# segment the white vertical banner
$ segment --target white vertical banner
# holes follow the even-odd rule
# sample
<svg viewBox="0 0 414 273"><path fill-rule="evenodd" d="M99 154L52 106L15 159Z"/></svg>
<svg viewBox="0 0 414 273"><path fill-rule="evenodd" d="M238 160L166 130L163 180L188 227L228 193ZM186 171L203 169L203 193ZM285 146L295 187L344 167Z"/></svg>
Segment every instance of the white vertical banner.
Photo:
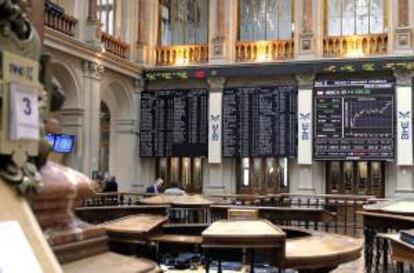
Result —
<svg viewBox="0 0 414 273"><path fill-rule="evenodd" d="M396 144L397 148L397 165L402 166L413 165L413 150L412 127L412 87L401 86L397 86L396 91L397 127L396 125L397 135L397 140Z"/></svg>
<svg viewBox="0 0 414 273"><path fill-rule="evenodd" d="M298 158L298 164L307 165L312 164L312 109L312 89L299 89L298 94L298 152L297 150Z"/></svg>
<svg viewBox="0 0 414 273"><path fill-rule="evenodd" d="M209 125L208 134L208 163L221 163L221 159L222 131L222 92L211 92L209 95L209 120L208 127Z"/></svg>

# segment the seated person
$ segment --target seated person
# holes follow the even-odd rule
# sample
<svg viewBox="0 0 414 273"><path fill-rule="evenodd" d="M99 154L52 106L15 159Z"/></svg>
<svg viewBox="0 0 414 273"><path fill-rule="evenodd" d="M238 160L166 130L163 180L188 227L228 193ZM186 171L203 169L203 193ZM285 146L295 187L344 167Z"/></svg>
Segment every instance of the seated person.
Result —
<svg viewBox="0 0 414 273"><path fill-rule="evenodd" d="M186 194L185 191L180 189L177 182L173 182L170 187L165 190L164 193L164 194L171 195L184 195Z"/></svg>
<svg viewBox="0 0 414 273"><path fill-rule="evenodd" d="M163 183L163 179L161 178L157 178L154 184L148 187L147 186L146 193L159 193Z"/></svg>
<svg viewBox="0 0 414 273"><path fill-rule="evenodd" d="M115 176L112 176L110 180L106 182L105 186L103 190L104 193L109 192L117 192L118 190L118 184L116 180Z"/></svg>

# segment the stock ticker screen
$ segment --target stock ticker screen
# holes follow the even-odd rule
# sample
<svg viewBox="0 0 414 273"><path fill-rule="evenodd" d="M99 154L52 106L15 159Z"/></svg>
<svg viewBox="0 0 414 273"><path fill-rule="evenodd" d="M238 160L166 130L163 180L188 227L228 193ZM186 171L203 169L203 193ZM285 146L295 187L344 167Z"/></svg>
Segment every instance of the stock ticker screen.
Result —
<svg viewBox="0 0 414 273"><path fill-rule="evenodd" d="M385 160L390 161L394 160L395 134L394 130L395 84L394 79L360 79L356 80L316 80L314 86L314 159L319 160Z"/></svg>

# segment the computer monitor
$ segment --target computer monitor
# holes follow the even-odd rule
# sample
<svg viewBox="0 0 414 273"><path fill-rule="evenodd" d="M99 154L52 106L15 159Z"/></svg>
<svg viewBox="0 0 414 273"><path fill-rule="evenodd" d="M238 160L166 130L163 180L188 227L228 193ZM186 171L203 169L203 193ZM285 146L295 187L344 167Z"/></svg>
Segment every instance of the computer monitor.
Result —
<svg viewBox="0 0 414 273"><path fill-rule="evenodd" d="M52 148L53 149L55 141L55 134L50 134L50 133L46 135L46 139L49 144Z"/></svg>
<svg viewBox="0 0 414 273"><path fill-rule="evenodd" d="M75 137L74 135L58 134L47 134L46 138L49 143L52 147L53 152L58 153L70 153L72 152L74 147Z"/></svg>

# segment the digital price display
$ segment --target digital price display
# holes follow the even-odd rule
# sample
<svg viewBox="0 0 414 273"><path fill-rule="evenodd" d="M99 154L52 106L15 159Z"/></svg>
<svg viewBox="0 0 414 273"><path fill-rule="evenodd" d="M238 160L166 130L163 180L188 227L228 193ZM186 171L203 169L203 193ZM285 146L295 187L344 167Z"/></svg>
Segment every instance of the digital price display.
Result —
<svg viewBox="0 0 414 273"><path fill-rule="evenodd" d="M314 158L318 160L325 160L330 159L341 160L383 160L392 161L394 157L394 146L395 134L394 130L395 82L391 79L364 79L360 80L315 80L314 91Z"/></svg>

